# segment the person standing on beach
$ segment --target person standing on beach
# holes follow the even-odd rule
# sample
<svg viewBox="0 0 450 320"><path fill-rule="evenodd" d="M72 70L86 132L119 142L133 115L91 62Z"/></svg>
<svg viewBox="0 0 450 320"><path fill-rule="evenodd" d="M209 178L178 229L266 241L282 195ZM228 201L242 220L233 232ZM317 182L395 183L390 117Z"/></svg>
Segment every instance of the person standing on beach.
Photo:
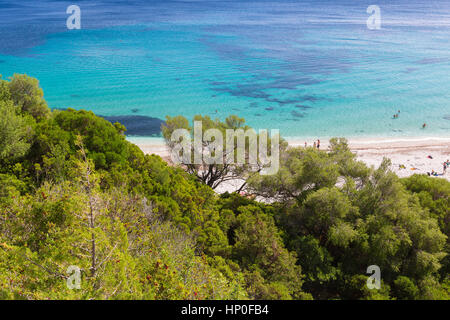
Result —
<svg viewBox="0 0 450 320"><path fill-rule="evenodd" d="M315 141L314 140L313 147L315 149L317 145Z"/></svg>
<svg viewBox="0 0 450 320"><path fill-rule="evenodd" d="M306 140L304 144L305 148L307 147L307 143Z"/></svg>
<svg viewBox="0 0 450 320"><path fill-rule="evenodd" d="M317 149L320 149L320 141L318 138L317 143Z"/></svg>

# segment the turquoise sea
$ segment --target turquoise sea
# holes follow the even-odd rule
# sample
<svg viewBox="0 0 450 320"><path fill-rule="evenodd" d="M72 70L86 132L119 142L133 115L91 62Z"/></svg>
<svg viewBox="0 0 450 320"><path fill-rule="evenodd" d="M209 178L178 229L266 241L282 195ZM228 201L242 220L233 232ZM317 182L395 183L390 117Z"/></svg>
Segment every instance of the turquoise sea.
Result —
<svg viewBox="0 0 450 320"><path fill-rule="evenodd" d="M190 118L197 113L220 118L235 114L245 118L248 124L256 128L280 129L282 136L326 138L333 136L362 137L450 137L450 1L423 0L376 1L381 10L381 30L369 30L366 24L369 14L365 11L374 1L277 0L223 1L204 0L190 1L18 1L0 1L0 72L4 78L17 73L26 73L39 79L50 107L87 109L104 116L138 116L162 119L180 114ZM66 7L75 3L81 7L81 30L67 30L66 25ZM136 133L145 136L158 133L141 127ZM400 114L398 119L391 119L398 109ZM424 121L428 125L426 129L421 128Z"/></svg>

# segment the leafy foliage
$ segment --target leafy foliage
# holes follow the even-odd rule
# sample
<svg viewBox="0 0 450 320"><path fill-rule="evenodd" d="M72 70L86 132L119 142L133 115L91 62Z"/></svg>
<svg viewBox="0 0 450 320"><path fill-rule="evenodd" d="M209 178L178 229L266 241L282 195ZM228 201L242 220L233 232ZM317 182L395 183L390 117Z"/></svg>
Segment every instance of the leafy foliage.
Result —
<svg viewBox="0 0 450 320"><path fill-rule="evenodd" d="M183 165L189 173L195 176L204 183L214 189L224 182L237 179L247 178L264 169L267 165L263 159L255 154L262 136L245 124L245 119L232 115L226 118L224 122L217 119L213 120L208 116L196 115L192 123L201 123L201 131L190 126L188 119L182 116L171 117L167 115L165 124L161 128L164 139L171 152L172 160ZM270 150L273 137L267 137L267 146ZM178 147L179 143L185 146L181 151ZM240 190L247 185L243 182ZM211 159L205 159L205 155L209 155ZM180 136L180 131L185 133ZM283 147L287 144L282 142Z"/></svg>
<svg viewBox="0 0 450 320"><path fill-rule="evenodd" d="M278 208L276 216L279 225L286 233L285 237L288 249L295 251L305 276L304 288L316 298L376 299L394 297L411 299L427 297L430 288L429 284L433 280L435 284L433 298L448 296L447 288L439 284L440 277L439 272L445 264L448 247L444 220L449 208L444 190L450 185L447 181L431 182L429 177L422 176L410 178L423 180L421 184L406 180L403 184L396 175L388 170L390 160L385 160L378 169L370 169L355 161L344 139L332 139L330 152L320 151L310 148L290 148L282 157L282 167L275 177L254 177L250 185L258 194L277 200L274 205ZM381 267L384 289L375 296L366 293L362 280L367 267L374 264ZM432 203L430 194L422 194L420 200L403 187L406 183L413 190L423 189L434 195L436 203Z"/></svg>
<svg viewBox="0 0 450 320"><path fill-rule="evenodd" d="M348 299L450 299L449 260L449 205L450 183L445 180L416 175L402 180L389 171L388 159L378 168L369 168L356 160L344 139L332 139L329 151L321 151L311 148L281 148L281 168L275 175L265 176L234 168L227 173L248 179L247 196L226 193L219 196L212 189L224 176L215 180L199 179L200 170L187 172L183 168L170 166L156 155L146 155L136 146L125 140L123 125L111 123L84 110L48 110L37 80L24 75L15 75L10 81L0 80L0 299ZM370 290L366 285L366 268L374 263L381 268L381 290ZM244 127L244 120L234 116L222 122L198 116L209 124L203 128L219 126L220 130ZM190 128L186 118L169 118L163 130L167 136L174 128ZM80 269L81 289L70 289L66 284L72 280L69 270L74 266Z"/></svg>

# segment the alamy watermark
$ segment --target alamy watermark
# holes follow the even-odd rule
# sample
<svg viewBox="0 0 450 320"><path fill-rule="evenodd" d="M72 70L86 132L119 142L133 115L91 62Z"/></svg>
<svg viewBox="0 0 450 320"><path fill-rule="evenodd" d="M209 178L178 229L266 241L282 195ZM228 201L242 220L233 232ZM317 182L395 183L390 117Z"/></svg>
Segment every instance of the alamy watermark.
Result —
<svg viewBox="0 0 450 320"><path fill-rule="evenodd" d="M280 150L279 129L271 129L270 143L269 140L268 130L263 129L259 131L258 135L254 129L225 129L225 138L222 130L211 128L207 130L203 133L202 126L202 121L194 121L194 139L192 141L190 132L186 129L177 129L173 131L170 140L173 145L171 155L172 161L176 164L193 164L200 165L204 164L209 165L215 164L222 165L246 165L256 168L261 168L260 175L271 175L277 173L279 169Z"/></svg>
<svg viewBox="0 0 450 320"><path fill-rule="evenodd" d="M370 5L366 10L368 14L371 14L367 20L366 22L368 30L377 30L381 29L381 10L379 6L377 5Z"/></svg>
<svg viewBox="0 0 450 320"><path fill-rule="evenodd" d="M71 5L66 8L66 13L70 15L67 19L66 22L67 29L71 30L76 29L81 29L81 8L77 5ZM370 5L366 11L370 15L366 22L367 28L370 30L377 30L381 29L381 8L377 5Z"/></svg>
<svg viewBox="0 0 450 320"><path fill-rule="evenodd" d="M381 270L379 266L375 265L370 265L367 269L366 273L372 275L368 277L367 282L367 286L369 290L375 289L379 290L381 287Z"/></svg>
<svg viewBox="0 0 450 320"><path fill-rule="evenodd" d="M67 278L66 283L68 288L72 290L75 289L81 289L81 269L77 266L73 266L73 265L68 267L66 271L70 276Z"/></svg>
<svg viewBox="0 0 450 320"><path fill-rule="evenodd" d="M67 29L71 30L76 29L81 29L81 10L79 6L75 5L71 5L66 9L66 13L71 15L67 18L66 23Z"/></svg>

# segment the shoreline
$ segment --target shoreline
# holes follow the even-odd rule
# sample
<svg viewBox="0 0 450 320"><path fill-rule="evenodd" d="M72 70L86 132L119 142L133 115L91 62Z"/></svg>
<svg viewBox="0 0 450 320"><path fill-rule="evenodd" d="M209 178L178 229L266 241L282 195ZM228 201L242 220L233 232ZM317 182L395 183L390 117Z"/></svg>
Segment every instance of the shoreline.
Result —
<svg viewBox="0 0 450 320"><path fill-rule="evenodd" d="M373 136L363 136L345 137L349 143L373 144L378 143L386 143L409 142L416 142L437 141L446 142L450 143L450 137L445 137L433 136L407 136L403 137ZM155 136L127 136L126 140L136 144L155 145L161 145L165 144L163 137ZM331 138L311 137L304 137L288 136L282 138L285 140L291 145L297 145L306 141L313 141L319 139L324 142L328 142Z"/></svg>
<svg viewBox="0 0 450 320"><path fill-rule="evenodd" d="M349 149L357 155L357 160L363 161L368 166L379 166L384 157L390 158L392 163L391 168L399 177L406 177L416 174L425 174L434 170L439 174L443 174L443 162L450 158L450 138L436 137L407 137L403 138L383 137L378 138L370 137L357 137L353 138L348 138ZM153 137L127 137L127 140L137 145L145 154L156 154L162 157L166 161L170 161L170 154L164 142L163 138ZM291 147L304 146L305 140L308 146L312 146L315 140L311 139L289 137L285 139ZM321 139L321 149L326 150L329 144L328 139ZM450 167L444 175L437 176L450 181ZM402 164L405 168L399 168Z"/></svg>

